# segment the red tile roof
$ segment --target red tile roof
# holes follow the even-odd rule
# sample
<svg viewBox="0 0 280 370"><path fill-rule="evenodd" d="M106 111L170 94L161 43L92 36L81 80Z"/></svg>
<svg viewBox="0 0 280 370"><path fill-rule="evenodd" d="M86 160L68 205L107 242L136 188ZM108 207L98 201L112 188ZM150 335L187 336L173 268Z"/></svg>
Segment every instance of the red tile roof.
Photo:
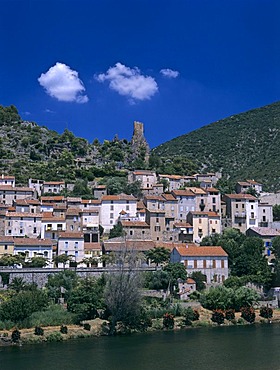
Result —
<svg viewBox="0 0 280 370"><path fill-rule="evenodd" d="M177 252L182 256L186 256L186 257L190 256L209 257L213 256L213 257L217 256L226 257L228 256L226 252L219 246L190 246L186 247L182 246L176 247Z"/></svg>
<svg viewBox="0 0 280 370"><path fill-rule="evenodd" d="M226 197L230 199L238 199L257 200L257 198L250 194L225 194L225 198Z"/></svg>
<svg viewBox="0 0 280 370"><path fill-rule="evenodd" d="M59 238L62 239L82 239L84 238L83 233L77 232L60 232L59 234Z"/></svg>

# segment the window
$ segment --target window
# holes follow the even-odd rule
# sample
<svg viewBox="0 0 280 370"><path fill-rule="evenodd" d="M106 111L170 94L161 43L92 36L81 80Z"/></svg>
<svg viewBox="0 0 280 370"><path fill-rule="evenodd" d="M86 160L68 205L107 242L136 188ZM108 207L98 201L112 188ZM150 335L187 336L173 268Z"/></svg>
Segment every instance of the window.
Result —
<svg viewBox="0 0 280 370"><path fill-rule="evenodd" d="M242 206L243 210L245 208L245 204L243 202Z"/></svg>
<svg viewBox="0 0 280 370"><path fill-rule="evenodd" d="M251 205L251 209L254 209L254 207L255 206Z"/></svg>
<svg viewBox="0 0 280 370"><path fill-rule="evenodd" d="M132 237L133 234L133 230L129 230L131 231L129 232Z"/></svg>
<svg viewBox="0 0 280 370"><path fill-rule="evenodd" d="M111 205L110 208L111 211L114 210L114 205Z"/></svg>
<svg viewBox="0 0 280 370"><path fill-rule="evenodd" d="M112 220L113 216L113 213L110 213L110 217Z"/></svg>
<svg viewBox="0 0 280 370"><path fill-rule="evenodd" d="M68 248L68 241L65 241L65 248Z"/></svg>
<svg viewBox="0 0 280 370"><path fill-rule="evenodd" d="M70 230L73 231L74 227L73 225L70 225Z"/></svg>
<svg viewBox="0 0 280 370"><path fill-rule="evenodd" d="M4 247L4 250L7 250L8 248L8 246L6 244Z"/></svg>
<svg viewBox="0 0 280 370"><path fill-rule="evenodd" d="M74 248L75 247L76 250L78 247L78 242L76 240L75 244Z"/></svg>
<svg viewBox="0 0 280 370"><path fill-rule="evenodd" d="M37 232L37 228L35 226L33 229L33 233L36 234Z"/></svg>
<svg viewBox="0 0 280 370"><path fill-rule="evenodd" d="M212 202L215 203L216 203L216 198L212 198Z"/></svg>
<svg viewBox="0 0 280 370"><path fill-rule="evenodd" d="M161 231L161 227L159 226L155 226L154 229L156 232L160 232Z"/></svg>
<svg viewBox="0 0 280 370"><path fill-rule="evenodd" d="M213 212L216 212L216 205L213 205Z"/></svg>
<svg viewBox="0 0 280 370"><path fill-rule="evenodd" d="M110 224L113 224L113 220L110 220Z"/></svg>
<svg viewBox="0 0 280 370"><path fill-rule="evenodd" d="M20 234L23 234L23 230L21 228L20 230Z"/></svg>
<svg viewBox="0 0 280 370"><path fill-rule="evenodd" d="M142 235L146 234L145 233L145 230L142 230Z"/></svg>
<svg viewBox="0 0 280 370"><path fill-rule="evenodd" d="M263 216L263 222L266 222L266 216Z"/></svg>
<svg viewBox="0 0 280 370"><path fill-rule="evenodd" d="M157 216L156 218L156 222L158 223L159 222L159 218Z"/></svg>
<svg viewBox="0 0 280 370"><path fill-rule="evenodd" d="M224 260L221 260L221 268L224 268Z"/></svg>
<svg viewBox="0 0 280 370"><path fill-rule="evenodd" d="M127 212L129 209L129 205L127 205L126 208Z"/></svg>
<svg viewBox="0 0 280 370"><path fill-rule="evenodd" d="M36 222L36 217L34 217L34 222Z"/></svg>
<svg viewBox="0 0 280 370"><path fill-rule="evenodd" d="M238 204L236 202L236 208L238 208Z"/></svg>
<svg viewBox="0 0 280 370"><path fill-rule="evenodd" d="M203 223L202 222L202 219L200 217L199 219L199 224Z"/></svg>
<svg viewBox="0 0 280 370"><path fill-rule="evenodd" d="M43 256L44 254L44 258L48 258L48 252L46 251L44 251Z"/></svg>
<svg viewBox="0 0 280 370"><path fill-rule="evenodd" d="M254 219L255 218L254 213L255 212L251 212L251 218Z"/></svg>

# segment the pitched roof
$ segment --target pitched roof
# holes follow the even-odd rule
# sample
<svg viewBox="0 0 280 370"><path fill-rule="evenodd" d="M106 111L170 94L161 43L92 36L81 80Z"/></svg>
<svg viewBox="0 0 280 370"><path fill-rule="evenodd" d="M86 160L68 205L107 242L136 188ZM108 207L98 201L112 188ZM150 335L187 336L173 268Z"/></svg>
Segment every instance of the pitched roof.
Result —
<svg viewBox="0 0 280 370"><path fill-rule="evenodd" d="M116 252L124 250L131 251L147 251L154 248L155 247L155 243L151 240L135 240L127 241L125 242L123 238L115 238L104 241L104 247L106 251L116 251Z"/></svg>
<svg viewBox="0 0 280 370"><path fill-rule="evenodd" d="M149 228L149 226L146 222L142 221L133 221L121 220L121 223L123 227L140 227Z"/></svg>
<svg viewBox="0 0 280 370"><path fill-rule="evenodd" d="M101 201L118 201L123 200L134 201L138 200L132 195L129 195L122 193L118 195L106 195L102 196Z"/></svg>
<svg viewBox="0 0 280 370"><path fill-rule="evenodd" d="M43 185L48 185L46 186L51 185L61 185L66 183L63 181L50 181L46 182L44 181Z"/></svg>
<svg viewBox="0 0 280 370"><path fill-rule="evenodd" d="M172 194L168 193L163 193L161 196L167 201L172 201L176 202L178 201Z"/></svg>
<svg viewBox="0 0 280 370"><path fill-rule="evenodd" d="M261 236L280 236L280 231L277 230L272 228L266 227L252 227L247 230L251 230L253 231Z"/></svg>
<svg viewBox="0 0 280 370"><path fill-rule="evenodd" d="M5 191L22 192L32 192L33 194L34 190L33 188L25 187L13 187L10 185L1 185L0 188L1 191Z"/></svg>
<svg viewBox="0 0 280 370"><path fill-rule="evenodd" d="M176 197L179 196L195 197L195 195L193 191L189 189L187 190L172 190L172 195L173 193Z"/></svg>
<svg viewBox="0 0 280 370"><path fill-rule="evenodd" d="M14 242L15 246L52 246L54 243L49 239L42 239L24 238L14 238Z"/></svg>
<svg viewBox="0 0 280 370"><path fill-rule="evenodd" d="M217 189L213 187L208 187L210 188L206 188L205 191L208 192L213 192L217 193L221 192Z"/></svg>
<svg viewBox="0 0 280 370"><path fill-rule="evenodd" d="M226 257L228 256L226 252L224 251L222 247L218 246L192 246L188 245L186 246L181 246L175 247L175 248L180 255L181 256L189 257L190 256L196 256L201 257L206 256L204 257L209 257L213 256L213 257L217 256Z"/></svg>
<svg viewBox="0 0 280 370"><path fill-rule="evenodd" d="M257 200L257 198L250 194L245 194L241 193L239 194L225 194L225 198L226 197L230 199L235 199L242 200L240 199L249 200Z"/></svg>
<svg viewBox="0 0 280 370"><path fill-rule="evenodd" d="M32 218L42 218L43 216L43 214L37 213L20 212L7 212L6 215L8 217L15 217Z"/></svg>
<svg viewBox="0 0 280 370"><path fill-rule="evenodd" d="M41 199L42 202L57 201L63 201L65 200L64 196L42 196Z"/></svg>
<svg viewBox="0 0 280 370"><path fill-rule="evenodd" d="M156 247L163 247L170 250L171 252L174 248L178 247L178 248L182 247L186 248L186 244L185 243L177 242L155 242ZM188 243L189 246L193 246L197 247L196 244L189 242L191 243Z"/></svg>
<svg viewBox="0 0 280 370"><path fill-rule="evenodd" d="M176 228L181 228L179 227L184 228L190 228L194 227L190 224L186 222L180 221L176 222L172 225Z"/></svg>
<svg viewBox="0 0 280 370"><path fill-rule="evenodd" d="M84 245L84 249L85 251L96 250L102 250L102 248L101 243L96 242L92 242L92 243L85 242Z"/></svg>
<svg viewBox="0 0 280 370"><path fill-rule="evenodd" d="M13 202L18 206L19 205L40 205L40 204L39 200L35 199L18 199Z"/></svg>

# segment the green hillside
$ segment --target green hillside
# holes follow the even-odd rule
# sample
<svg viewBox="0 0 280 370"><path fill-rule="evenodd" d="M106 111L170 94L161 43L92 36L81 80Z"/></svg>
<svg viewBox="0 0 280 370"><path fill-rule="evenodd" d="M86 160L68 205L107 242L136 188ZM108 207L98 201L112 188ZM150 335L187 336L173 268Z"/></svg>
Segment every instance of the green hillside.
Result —
<svg viewBox="0 0 280 370"><path fill-rule="evenodd" d="M161 145L153 150L153 154L162 158L163 163L180 155L186 157L192 161L204 172L220 171L234 181L239 180L254 179L263 183L266 190L276 190L280 189L280 158L279 154L280 142L280 101L269 105L220 120L189 133L176 138Z"/></svg>

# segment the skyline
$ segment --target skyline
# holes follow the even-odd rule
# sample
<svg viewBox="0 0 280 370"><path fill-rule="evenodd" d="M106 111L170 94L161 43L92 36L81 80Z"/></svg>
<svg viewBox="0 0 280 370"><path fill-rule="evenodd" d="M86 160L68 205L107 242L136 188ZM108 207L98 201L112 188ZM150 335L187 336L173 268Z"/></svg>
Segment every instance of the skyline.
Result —
<svg viewBox="0 0 280 370"><path fill-rule="evenodd" d="M0 105L16 105L22 118L61 132L66 128L92 142L95 138L111 140L117 133L120 138L131 139L134 121L144 122L146 139L152 147L223 118L268 104L279 100L279 53L277 42L279 35L277 20L280 8L277 1L252 0L223 2L219 0L209 1L171 1L122 0L116 3L111 0L100 1L63 1L25 0L11 1L1 0L0 29L3 35L2 48L4 57L0 59Z"/></svg>

